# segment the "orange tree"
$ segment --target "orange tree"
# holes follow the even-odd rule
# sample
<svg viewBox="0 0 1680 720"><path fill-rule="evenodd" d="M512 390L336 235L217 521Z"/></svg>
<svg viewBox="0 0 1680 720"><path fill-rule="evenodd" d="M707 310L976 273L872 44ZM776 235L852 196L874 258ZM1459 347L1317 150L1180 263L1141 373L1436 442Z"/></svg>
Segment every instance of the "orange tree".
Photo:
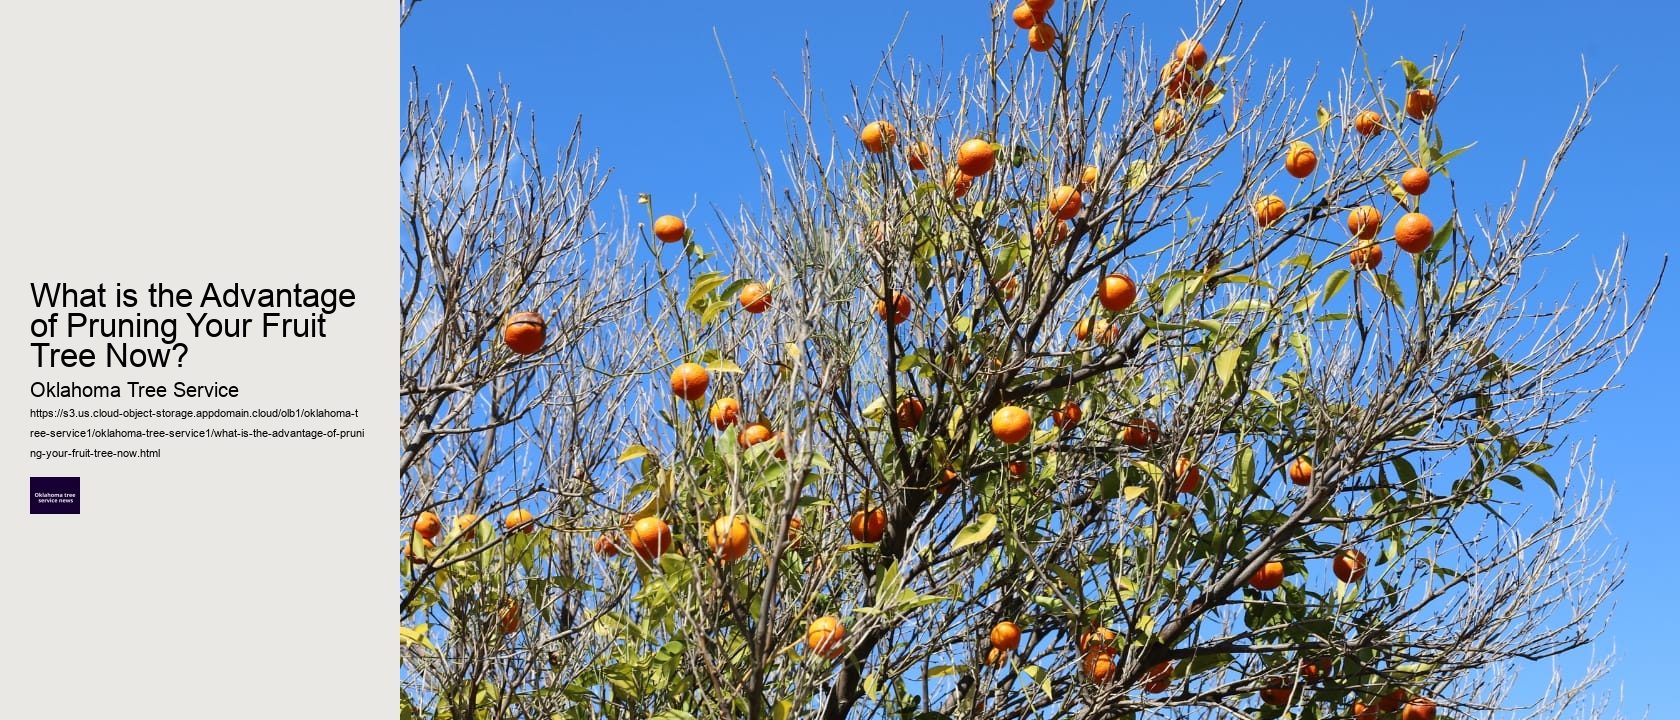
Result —
<svg viewBox="0 0 1680 720"><path fill-rule="evenodd" d="M858 98L835 145L808 100L764 199L704 235L640 197L647 220L604 230L589 208L599 176L571 143L551 171L514 131L517 114L488 95L450 124L416 91L404 129L402 707L405 718L962 717L1479 717L1521 703L1548 718L1579 704L1603 664L1522 703L1509 696L1514 669L1591 643L1621 572L1617 555L1595 543L1607 497L1566 432L1609 385L1642 325L1650 298L1629 298L1617 255L1596 284L1565 302L1523 276L1540 255L1553 174L1588 119L1582 104L1535 188L1477 217L1460 213L1450 170L1450 51L1427 63L1358 61L1332 87L1298 86L1245 60L1232 9L1215 2L1183 36L1150 43L1099 3L1032 2L993 8L996 30L982 52L953 73L905 60Z"/></svg>

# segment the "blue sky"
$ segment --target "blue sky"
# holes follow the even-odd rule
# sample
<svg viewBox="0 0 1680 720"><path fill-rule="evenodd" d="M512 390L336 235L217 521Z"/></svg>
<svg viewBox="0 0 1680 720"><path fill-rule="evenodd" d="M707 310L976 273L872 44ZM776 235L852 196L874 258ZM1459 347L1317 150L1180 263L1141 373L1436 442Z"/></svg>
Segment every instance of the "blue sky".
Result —
<svg viewBox="0 0 1680 720"><path fill-rule="evenodd" d="M786 102L772 76L798 87L803 46L809 42L815 84L836 122L851 105L851 86L868 84L886 47L897 38L899 54L954 62L974 50L989 30L988 4L974 0L918 0L900 3L621 2L584 11L569 3L424 0L402 32L400 83L416 65L425 83L466 83L468 66L486 86L500 78L537 118L542 139L554 145L581 115L586 145L599 148L604 165L614 168L609 194L653 193L661 213L701 209L690 219L703 238L711 205L728 210L758 195L755 167L718 47L720 39L755 135L772 152L780 145ZM1604 262L1622 237L1630 241L1630 279L1636 288L1649 288L1664 254L1677 247L1671 215L1680 204L1680 185L1671 177L1680 160L1667 33L1680 19L1672 4L1595 3L1587 14L1580 3L1421 1L1378 2L1367 46L1374 59L1405 56L1423 61L1463 34L1455 86L1440 110L1449 146L1478 143L1453 165L1462 204L1496 203L1504 198L1525 160L1533 183L1583 94L1585 77L1615 73L1593 109L1594 122L1564 165L1548 221L1553 239L1578 238L1565 260L1542 266L1554 288L1589 276L1592 261ZM1660 297L1639 349L1621 378L1624 388L1605 397L1575 436L1598 440L1597 471L1617 485L1610 520L1616 540L1628 544L1628 571L1603 648L1622 657L1606 689L1625 691L1623 709L1628 715L1674 716L1680 707L1666 687L1680 624L1669 608L1679 568L1667 530L1680 495L1671 463L1660 460L1677 424L1668 415L1680 402L1680 387L1666 370L1680 362L1680 320L1672 286ZM1298 80L1314 65L1335 73L1351 58L1352 2L1249 3L1243 29L1259 32L1255 56L1265 66L1289 58ZM1194 21L1191 2L1156 2L1131 10L1130 20L1163 47Z"/></svg>

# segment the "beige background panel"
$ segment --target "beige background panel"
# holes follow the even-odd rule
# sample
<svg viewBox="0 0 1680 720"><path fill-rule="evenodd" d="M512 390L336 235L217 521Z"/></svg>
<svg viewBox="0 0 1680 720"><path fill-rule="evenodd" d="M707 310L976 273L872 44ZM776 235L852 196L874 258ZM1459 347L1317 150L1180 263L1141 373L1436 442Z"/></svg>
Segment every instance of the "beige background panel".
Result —
<svg viewBox="0 0 1680 720"><path fill-rule="evenodd" d="M8 716L40 718L106 718L118 713L185 718L377 717L389 714L396 645L388 582L399 544L391 532L397 482L390 472L389 428L395 427L395 351L391 188L395 147L391 113L400 100L388 73L397 49L397 25L390 5L313 1L278 4L162 0L151 3L10 3L0 10L0 66L6 100L0 126L0 233L12 255L0 268L0 307L10 339L0 391L0 538L10 562L0 603ZM86 310L108 318L175 317L188 354L163 368L106 368L102 340L56 338L56 344L97 349L96 368L38 369L29 322L54 311L32 306L31 281L140 289L141 307ZM323 338L194 338L183 309L146 308L145 286L155 282L200 295L209 282L219 286L352 288L357 304L330 314ZM353 419L31 419L28 410L287 408L358 409ZM28 431L56 429L363 429L367 436L353 440L284 438L31 439ZM31 475L81 476L82 513L72 516L29 515L26 490ZM208 399L126 397L129 382L238 385L240 397ZM33 381L123 384L122 399L34 398ZM157 458L31 459L29 450L157 448ZM262 309L208 309L215 316L261 318ZM159 338L118 339L155 349L167 347Z"/></svg>

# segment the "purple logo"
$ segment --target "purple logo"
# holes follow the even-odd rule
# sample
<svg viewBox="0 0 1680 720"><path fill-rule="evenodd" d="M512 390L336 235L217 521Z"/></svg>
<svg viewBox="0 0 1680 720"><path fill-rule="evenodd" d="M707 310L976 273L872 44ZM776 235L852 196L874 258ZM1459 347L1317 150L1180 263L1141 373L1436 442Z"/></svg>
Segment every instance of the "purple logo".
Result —
<svg viewBox="0 0 1680 720"><path fill-rule="evenodd" d="M80 514L80 477L30 477L30 514Z"/></svg>

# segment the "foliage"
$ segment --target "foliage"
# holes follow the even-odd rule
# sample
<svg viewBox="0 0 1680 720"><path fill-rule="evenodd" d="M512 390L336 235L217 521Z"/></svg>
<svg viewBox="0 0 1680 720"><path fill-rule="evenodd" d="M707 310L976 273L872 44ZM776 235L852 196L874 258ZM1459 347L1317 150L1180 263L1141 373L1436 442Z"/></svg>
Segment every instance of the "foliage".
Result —
<svg viewBox="0 0 1680 720"><path fill-rule="evenodd" d="M1589 644L1621 571L1595 540L1605 506L1585 453L1564 435L1612 381L1650 306L1629 303L1617 255L1596 286L1565 303L1523 277L1540 256L1553 174L1588 119L1583 104L1525 209L1517 198L1479 217L1460 213L1449 170L1465 146L1449 144L1451 55L1384 68L1365 59L1325 92L1251 65L1232 10L1215 3L1189 33L1209 51L1205 69L1189 71L1099 1L1054 7L1057 44L1033 53L1002 7L986 50L956 73L906 60L856 99L850 133L880 119L896 127L896 142L874 154L843 134L834 153L809 100L762 202L674 244L593 213L602 177L574 138L548 170L503 95L482 93L451 123L415 87L404 129L403 540L423 562L400 561L405 718L968 717L1343 717L1382 698L1432 698L1446 716L1480 716L1505 705L1511 669ZM548 318L548 342L536 356L516 356L497 339L500 319L531 308ZM1356 268L1347 214L1365 204L1385 214L1382 263ZM724 562L707 542L714 520L740 514L751 524L752 551ZM955 147L973 137L993 144L996 166L954 194ZM625 529L645 516L668 522L675 540L665 554L642 561ZM707 397L691 403L672 397L666 377L682 361L710 368ZM1403 212L1427 212L1436 232L1415 254L1387 241ZM1000 442L989 420L1003 406L1023 407L1038 423L1025 443ZM1137 301L1115 312L1095 297L1098 281L1116 272L1136 282ZM837 658L815 652L806 629L827 614L845 628ZM1023 629L1021 647L988 665L989 629L1007 619ZM1548 717L1576 705L1601 666L1533 707ZM436 549L413 546L412 521L427 509L446 518ZM1310 143L1320 162L1299 181L1282 170L1291 142ZM863 509L884 510L884 535L864 542L848 526ZM753 280L772 288L769 311L749 314L735 298ZM1050 198L1057 186L1079 186L1084 205L1064 224ZM1337 578L1334 558L1352 548L1369 558L1362 577ZM500 518L516 505L536 512L536 532L505 531ZM1427 193L1408 196L1397 180L1416 165L1435 176ZM1441 112L1408 117L1406 94L1429 87ZM724 396L740 401L740 421L720 428L707 409ZM1286 569L1281 587L1258 590L1248 580L1274 560ZM1383 131L1368 138L1353 127L1360 110L1381 112ZM1275 193L1286 212L1263 224L1250 207ZM911 299L904 322L883 322L888 297ZM748 447L741 434L754 422L776 434ZM469 512L484 519L457 531L451 521ZM1074 404L1077 422L1046 422Z"/></svg>

